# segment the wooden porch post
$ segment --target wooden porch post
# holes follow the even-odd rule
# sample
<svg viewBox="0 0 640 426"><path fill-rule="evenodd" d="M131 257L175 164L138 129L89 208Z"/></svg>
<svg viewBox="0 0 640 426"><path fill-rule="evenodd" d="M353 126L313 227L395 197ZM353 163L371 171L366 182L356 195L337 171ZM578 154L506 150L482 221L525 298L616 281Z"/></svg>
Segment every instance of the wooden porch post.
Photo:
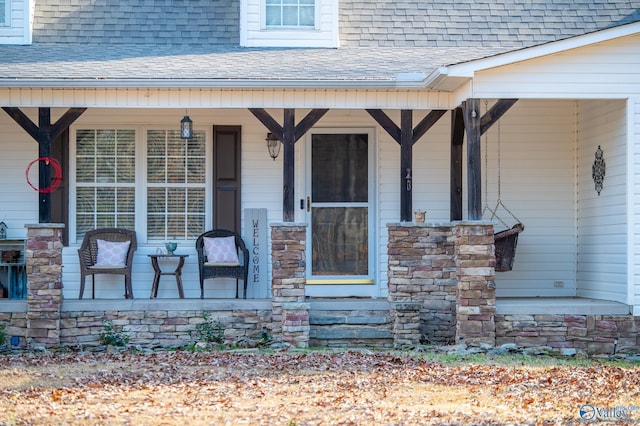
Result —
<svg viewBox="0 0 640 426"><path fill-rule="evenodd" d="M479 99L473 98L462 103L463 114L467 137L467 177L468 199L468 220L481 220L482 216L482 198L481 189L482 185L481 168L481 119L479 107L480 104Z"/></svg>
<svg viewBox="0 0 640 426"><path fill-rule="evenodd" d="M11 107L3 107L2 109L34 139L39 143L39 158L51 156L51 143L66 130L81 115L86 111L86 108L71 108L64 113L52 126L51 121L51 112L50 108L39 108L39 124L37 127L19 108ZM39 193L39 223L51 223L51 196L47 193ZM51 176L49 166L40 160L39 165L39 188L47 188L51 183Z"/></svg>
<svg viewBox="0 0 640 426"><path fill-rule="evenodd" d="M401 173L400 180L401 184L400 193L400 219L403 223L412 221L412 187L413 183L412 156L413 137L412 110L401 110L400 145L401 153L400 164L401 162L400 173Z"/></svg>
<svg viewBox="0 0 640 426"><path fill-rule="evenodd" d="M413 179L412 156L412 147L446 112L446 110L431 110L413 129L412 124L413 110L401 110L401 127L399 128L382 110L376 109L366 109L371 116L401 147L400 174L400 192L401 196L400 207L400 217L402 222L407 222L412 221L412 197Z"/></svg>
<svg viewBox="0 0 640 426"><path fill-rule="evenodd" d="M315 109L311 111L302 119L298 125L295 125L295 109L284 109L284 123L281 127L274 118L265 110L261 108L250 108L249 111L272 133L283 143L283 222L293 222L295 217L295 201L294 197L295 181L295 143L323 117L330 110L326 109Z"/></svg>
<svg viewBox="0 0 640 426"><path fill-rule="evenodd" d="M450 170L450 221L462 220L463 214L463 190L462 186L463 172L462 168L463 160L464 121L462 108L459 107L452 110L451 119L451 131Z"/></svg>
<svg viewBox="0 0 640 426"><path fill-rule="evenodd" d="M50 157L51 151L51 121L50 108L39 108L39 124L37 141L39 146L39 158ZM39 223L51 223L51 197L50 193L39 193ZM39 188L45 188L51 184L51 178L50 168L44 161L39 161Z"/></svg>
<svg viewBox="0 0 640 426"><path fill-rule="evenodd" d="M295 174L295 109L284 109L284 116L283 135L282 139L283 146L283 222L293 222L295 217L294 212L295 204L294 200Z"/></svg>
<svg viewBox="0 0 640 426"><path fill-rule="evenodd" d="M469 220L482 220L482 198L481 189L482 185L481 166L481 136L493 125L516 103L518 99L499 99L481 118L480 111L480 99L467 99L461 106L467 137L467 162L468 212ZM459 195L454 193L454 180L458 179L462 180L461 170L454 175L454 162L459 160L461 164L462 151L458 152L453 148L457 140L462 145L463 135L460 131L460 125L456 116L455 109L452 121L452 159L451 191L452 196L451 211L451 220L462 220L462 211L456 210L454 215L454 201L459 199L461 204L462 196L461 190Z"/></svg>

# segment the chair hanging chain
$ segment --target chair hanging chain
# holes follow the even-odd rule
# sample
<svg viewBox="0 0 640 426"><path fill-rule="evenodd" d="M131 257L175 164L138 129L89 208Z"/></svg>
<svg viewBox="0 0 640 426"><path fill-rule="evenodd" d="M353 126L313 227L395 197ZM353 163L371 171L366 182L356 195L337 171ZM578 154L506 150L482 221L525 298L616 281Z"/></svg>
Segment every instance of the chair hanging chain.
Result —
<svg viewBox="0 0 640 426"><path fill-rule="evenodd" d="M497 211L500 206L507 212L509 213L516 222L521 223L520 221L504 204L501 199L501 120L498 120L497 153L497 197L495 209L491 209L488 204L488 130L485 134L485 206L482 215L484 216L485 211L488 210L492 213L490 221L495 218L501 222L504 227L510 227L498 216ZM488 101L485 99L485 114L488 109Z"/></svg>
<svg viewBox="0 0 640 426"><path fill-rule="evenodd" d="M484 205L482 213L483 217L485 213L488 209L493 212L490 208L488 204L488 143L489 139L488 136L488 132L485 132L485 156L484 161L485 159L484 170ZM488 102L489 101L485 100L485 115L488 109Z"/></svg>

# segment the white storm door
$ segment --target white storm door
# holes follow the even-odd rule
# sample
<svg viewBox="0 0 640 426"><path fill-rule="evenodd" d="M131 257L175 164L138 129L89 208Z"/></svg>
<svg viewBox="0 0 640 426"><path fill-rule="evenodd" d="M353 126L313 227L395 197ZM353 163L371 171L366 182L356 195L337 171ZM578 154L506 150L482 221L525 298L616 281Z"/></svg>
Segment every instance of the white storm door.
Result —
<svg viewBox="0 0 640 426"><path fill-rule="evenodd" d="M310 228L308 245L310 254L307 259L307 296L374 296L376 292L374 273L373 215L372 152L373 139L371 132L332 132L319 130L311 133L307 153L307 171L308 177L306 207Z"/></svg>

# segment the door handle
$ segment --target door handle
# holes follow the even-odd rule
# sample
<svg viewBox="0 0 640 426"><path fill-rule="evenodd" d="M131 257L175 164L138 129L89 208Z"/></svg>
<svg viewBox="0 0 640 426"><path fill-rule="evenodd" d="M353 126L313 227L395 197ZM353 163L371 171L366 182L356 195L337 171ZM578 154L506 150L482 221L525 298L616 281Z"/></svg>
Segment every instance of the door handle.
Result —
<svg viewBox="0 0 640 426"><path fill-rule="evenodd" d="M306 208L307 212L310 212L310 198L308 195L306 198Z"/></svg>

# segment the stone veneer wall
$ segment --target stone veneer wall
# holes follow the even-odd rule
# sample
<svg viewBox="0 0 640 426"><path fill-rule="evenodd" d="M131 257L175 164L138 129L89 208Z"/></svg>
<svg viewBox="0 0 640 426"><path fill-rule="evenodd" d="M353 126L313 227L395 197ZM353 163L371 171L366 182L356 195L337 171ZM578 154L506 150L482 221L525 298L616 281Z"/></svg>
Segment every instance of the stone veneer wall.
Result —
<svg viewBox="0 0 640 426"><path fill-rule="evenodd" d="M631 315L572 315L526 314L514 314L496 315L496 345L514 343L522 347L548 347L559 350L570 348L590 354L607 354L631 352L636 353L640 352L640 317L635 317Z"/></svg>
<svg viewBox="0 0 640 426"><path fill-rule="evenodd" d="M99 335L104 329L103 321L111 320L116 330L128 336L131 344L136 344L146 347L167 347L184 345L194 341L189 332L196 331L196 325L203 321L203 310L145 309L143 310L111 311L79 311L63 311L61 315L61 332L60 345L70 347L82 347L99 345ZM211 315L211 319L219 322L224 330L224 338L227 343L234 343L243 338L258 340L265 328L271 324L271 309L217 309L205 311Z"/></svg>
<svg viewBox="0 0 640 426"><path fill-rule="evenodd" d="M487 344L494 347L496 341L495 314L495 270L494 237L493 224L474 224L456 224L455 258L457 269L456 336L459 343L463 340L470 344Z"/></svg>
<svg viewBox="0 0 640 426"><path fill-rule="evenodd" d="M27 343L29 347L36 345L50 346L58 344L60 336L60 312L63 298L62 291L62 232L64 228L64 224L33 224L25 226L27 230L26 255L27 289Z"/></svg>
<svg viewBox="0 0 640 426"><path fill-rule="evenodd" d="M420 306L420 328L421 339L427 343L444 344L453 342L455 338L456 326L455 312L457 283L455 257L455 232L453 226L406 223L388 225L389 238L388 247L388 278L389 300L392 304L398 302L418 302Z"/></svg>
<svg viewBox="0 0 640 426"><path fill-rule="evenodd" d="M5 332L7 341L6 344L9 344L11 337L15 336L19 337L19 343L18 347L25 348L26 344L25 336L27 335L27 317L26 306L23 310L16 312L0 312L0 323L6 326Z"/></svg>
<svg viewBox="0 0 640 426"><path fill-rule="evenodd" d="M309 315L310 304L305 303L306 269L306 224L274 224L271 229L272 253L272 331L274 340L280 340L298 347L308 347L310 334Z"/></svg>

